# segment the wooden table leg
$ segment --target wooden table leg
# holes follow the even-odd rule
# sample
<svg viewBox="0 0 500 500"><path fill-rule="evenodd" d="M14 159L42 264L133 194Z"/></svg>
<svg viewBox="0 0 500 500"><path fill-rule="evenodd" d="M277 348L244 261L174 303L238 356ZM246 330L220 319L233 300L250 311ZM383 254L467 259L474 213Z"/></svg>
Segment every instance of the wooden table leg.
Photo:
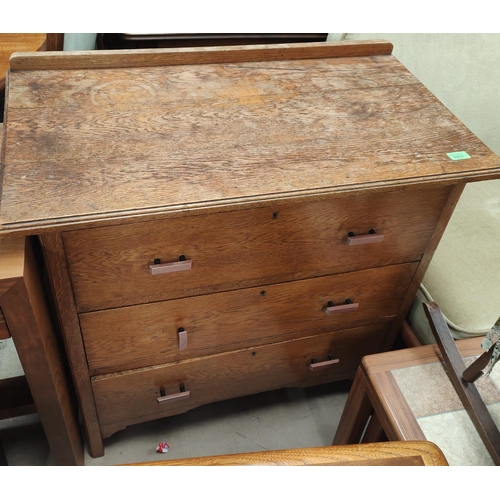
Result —
<svg viewBox="0 0 500 500"><path fill-rule="evenodd" d="M33 240L26 238L22 271L19 277L12 276L0 281L0 305L16 348L55 462L58 465L84 465L83 441L77 415L77 408L74 394L54 329L37 263ZM10 241L0 240L0 250L9 249Z"/></svg>
<svg viewBox="0 0 500 500"><path fill-rule="evenodd" d="M332 445L355 444L360 443L364 431L367 423L373 412L373 407L365 389L367 384L362 370L359 367L350 390L342 416Z"/></svg>

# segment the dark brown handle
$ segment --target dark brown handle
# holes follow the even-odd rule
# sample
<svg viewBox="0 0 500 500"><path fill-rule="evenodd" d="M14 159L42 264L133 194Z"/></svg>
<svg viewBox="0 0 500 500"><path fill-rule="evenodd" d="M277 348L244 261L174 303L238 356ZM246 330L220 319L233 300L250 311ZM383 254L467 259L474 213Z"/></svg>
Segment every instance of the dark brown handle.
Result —
<svg viewBox="0 0 500 500"><path fill-rule="evenodd" d="M159 259L155 259L154 264L149 265L149 270L150 274L155 275L177 272L191 270L192 266L192 260L186 260L182 254L178 261L166 263L161 263Z"/></svg>
<svg viewBox="0 0 500 500"><path fill-rule="evenodd" d="M338 363L339 363L340 359L333 359L333 355L329 355L328 357L328 361L318 362L313 358L309 367L310 370L313 371L326 368Z"/></svg>
<svg viewBox="0 0 500 500"><path fill-rule="evenodd" d="M367 244L375 243L383 241L385 235L381 234L377 234L372 228L368 234L360 235L356 236L353 232L348 233L347 241L346 242L348 246Z"/></svg>
<svg viewBox="0 0 500 500"><path fill-rule="evenodd" d="M160 404L172 401L179 400L187 399L190 395L190 391L185 391L184 386L185 385L181 385L179 393L169 394L171 395L165 395L165 392L162 388L160 391L160 397L156 398L158 403L159 404Z"/></svg>
<svg viewBox="0 0 500 500"><path fill-rule="evenodd" d="M336 314L344 312L353 311L357 310L359 306L359 303L354 303L349 299L348 298L344 304L342 304L334 306L333 302L329 301L325 310L327 315L328 314Z"/></svg>

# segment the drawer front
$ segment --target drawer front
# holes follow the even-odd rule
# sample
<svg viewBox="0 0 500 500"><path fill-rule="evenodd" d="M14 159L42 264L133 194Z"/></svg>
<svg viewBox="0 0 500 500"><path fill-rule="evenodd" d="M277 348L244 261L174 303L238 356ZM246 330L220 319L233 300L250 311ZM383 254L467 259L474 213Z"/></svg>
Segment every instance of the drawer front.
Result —
<svg viewBox="0 0 500 500"><path fill-rule="evenodd" d="M319 333L388 321L395 317L416 267L415 263L404 264L263 287L245 289L110 310L81 314L80 320L89 367L92 375L158 364L242 348L250 344L285 340L277 337L316 329ZM346 305L349 298L352 304Z"/></svg>
<svg viewBox="0 0 500 500"><path fill-rule="evenodd" d="M137 370L93 378L92 383L103 438L129 425L176 414L208 403L284 387L303 387L353 377L362 356L379 351L389 328L389 324L367 327L251 348L148 369ZM163 397L165 401L160 403L156 400Z"/></svg>
<svg viewBox="0 0 500 500"><path fill-rule="evenodd" d="M405 190L396 192L343 196L320 201L183 217L153 222L66 232L63 236L78 312L84 312L182 297L350 271L419 260L433 232L448 195L449 187L429 190ZM349 239L349 233L354 233L354 239ZM372 228L376 235L368 234ZM160 265L153 263L159 258Z"/></svg>

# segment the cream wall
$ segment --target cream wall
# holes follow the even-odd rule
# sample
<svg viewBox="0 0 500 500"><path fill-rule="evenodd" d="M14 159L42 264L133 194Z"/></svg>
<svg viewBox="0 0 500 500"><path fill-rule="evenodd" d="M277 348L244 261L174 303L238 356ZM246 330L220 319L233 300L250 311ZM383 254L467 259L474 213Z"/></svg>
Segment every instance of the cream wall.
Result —
<svg viewBox="0 0 500 500"><path fill-rule="evenodd" d="M394 44L393 54L446 106L473 132L489 147L500 156L500 34L398 34L386 33L381 34L355 33L339 34L331 33L328 39L337 40L344 36L344 40L381 39L388 39Z"/></svg>

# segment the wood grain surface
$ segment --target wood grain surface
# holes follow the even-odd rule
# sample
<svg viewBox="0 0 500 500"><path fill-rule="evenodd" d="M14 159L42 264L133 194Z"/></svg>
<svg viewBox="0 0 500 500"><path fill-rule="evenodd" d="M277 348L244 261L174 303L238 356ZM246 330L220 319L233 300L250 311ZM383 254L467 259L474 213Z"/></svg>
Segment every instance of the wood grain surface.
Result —
<svg viewBox="0 0 500 500"><path fill-rule="evenodd" d="M368 444L268 451L215 456L200 457L181 459L169 459L125 465L146 466L286 466L447 466L448 462L440 449L433 443L426 441L410 441L404 442L367 443Z"/></svg>
<svg viewBox="0 0 500 500"><path fill-rule="evenodd" d="M319 58L355 57L392 54L393 44L384 40L370 40L368 41L319 42L256 45L248 44L230 47L188 47L164 49L119 50L83 51L47 55L19 54L12 58L11 66L14 71L26 71L52 69L104 69L120 67L147 67L181 65L198 64L211 64L241 62L295 60Z"/></svg>
<svg viewBox="0 0 500 500"><path fill-rule="evenodd" d="M79 324L70 283L61 234L55 233L47 233L40 238L46 269L50 276L49 287L49 292L54 304L54 317L61 329L66 353L78 399L79 407L90 456L102 456L104 452L103 444L91 385L88 373L87 363Z"/></svg>
<svg viewBox="0 0 500 500"><path fill-rule="evenodd" d="M6 155L0 216L2 231L43 231L84 222L98 225L100 221L134 215L148 216L202 208L212 208L286 198L385 186L461 179L465 176L477 180L500 175L500 160L450 113L422 84L391 55L293 60L265 61L263 45L254 49L263 56L260 61L136 68L18 71L11 72L6 123ZM451 161L446 152L466 150L471 160ZM284 60L289 50L280 46Z"/></svg>
<svg viewBox="0 0 500 500"><path fill-rule="evenodd" d="M353 377L362 356L379 351L389 325L383 324L304 338L297 340L274 343L163 365L93 377L92 382L103 438L131 424L182 413L203 404L284 387L305 387ZM184 385L186 391L190 391L189 398L160 405L156 401L162 387L167 395L179 392L180 384ZM310 371L309 366L313 357L319 362L327 360L329 353L340 362L322 370Z"/></svg>
<svg viewBox="0 0 500 500"><path fill-rule="evenodd" d="M89 368L92 374L112 372L223 352L248 345L283 340L288 336L305 336L306 332L342 330L358 326L388 322L395 318L417 264L413 263L269 286L205 295L79 315ZM325 310L330 300L339 306L349 298L360 305L357 310L335 314L326 314ZM180 327L187 331L188 342L186 350L179 351L178 331Z"/></svg>
<svg viewBox="0 0 500 500"><path fill-rule="evenodd" d="M67 232L63 236L78 311L82 312L169 299L251 286L261 286L273 283L420 260L433 233L448 196L449 187L441 187L434 189L417 189L332 198L319 202L307 201L303 203L178 218L170 220ZM163 262L176 262L181 254L192 261L192 270L156 276L149 274L148 267L157 257ZM346 245L348 233L367 234L371 228L384 236L383 242L356 246Z"/></svg>

